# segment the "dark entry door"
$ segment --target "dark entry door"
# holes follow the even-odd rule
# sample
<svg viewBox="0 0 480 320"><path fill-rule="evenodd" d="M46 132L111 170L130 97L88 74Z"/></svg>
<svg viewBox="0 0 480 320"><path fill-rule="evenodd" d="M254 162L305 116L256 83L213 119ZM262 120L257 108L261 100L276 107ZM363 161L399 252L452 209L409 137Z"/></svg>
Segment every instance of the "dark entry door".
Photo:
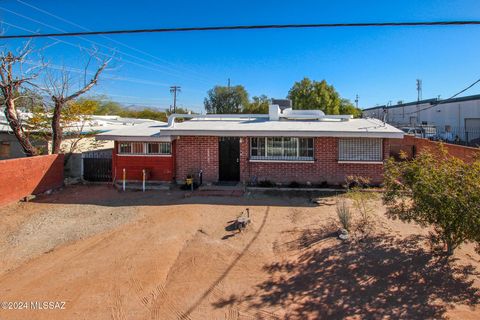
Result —
<svg viewBox="0 0 480 320"><path fill-rule="evenodd" d="M240 181L240 146L238 137L221 137L219 140L219 181Z"/></svg>

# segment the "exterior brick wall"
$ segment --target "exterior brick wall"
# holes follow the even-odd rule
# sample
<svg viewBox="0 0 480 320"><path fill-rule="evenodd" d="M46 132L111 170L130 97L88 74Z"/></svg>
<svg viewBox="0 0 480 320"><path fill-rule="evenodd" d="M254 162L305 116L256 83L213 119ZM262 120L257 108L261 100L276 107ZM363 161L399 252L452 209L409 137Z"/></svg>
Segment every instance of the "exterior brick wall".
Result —
<svg viewBox="0 0 480 320"><path fill-rule="evenodd" d="M398 156L399 151L403 151L407 154L408 158L411 158L417 154L428 150L432 152L438 152L438 148L440 144L440 142L428 140L429 139L419 138L409 135L405 135L403 139L396 139L392 144L392 156ZM472 162L476 157L480 156L480 149L478 148L469 147L458 145L443 143L443 145L447 150L449 155L459 158L467 162Z"/></svg>
<svg viewBox="0 0 480 320"><path fill-rule="evenodd" d="M242 137L240 143L240 181L246 183L253 181L269 180L274 182L287 183L294 181L301 183L310 182L315 185L325 181L331 184L339 184L344 183L347 176L354 175L359 175L370 178L373 183L381 183L383 179L383 164L375 164L353 163L344 164L338 163L338 138L328 137L314 138L315 162L249 162L249 138ZM199 170L203 170L203 181L208 182L218 182L218 155L219 148L218 137L205 137L183 136L176 141L176 181L183 181L188 174L198 174ZM389 139L383 139L383 155L384 159L388 158L390 152L389 145Z"/></svg>
<svg viewBox="0 0 480 320"><path fill-rule="evenodd" d="M242 138L241 149L241 181L247 183L256 180L256 181L269 180L273 182L288 183L295 181L301 183L310 182L313 184L318 184L325 182L332 184L341 184L345 182L347 176L356 175L370 178L372 183L381 183L383 180L383 164L347 163L338 163L338 138L330 137L322 137L318 138L314 138L314 161L301 163L295 162L251 162L248 160L249 154L249 138ZM383 156L385 160L389 154L389 143L388 139L383 139Z"/></svg>
<svg viewBox="0 0 480 320"><path fill-rule="evenodd" d="M33 157L4 160L0 160L0 205L4 205L8 203L17 201L29 195L42 193L50 189L54 189L62 186L64 178L63 172L64 170L64 155L46 155Z"/></svg>
<svg viewBox="0 0 480 320"><path fill-rule="evenodd" d="M207 182L214 182L218 181L219 140L218 137L188 136L182 136L176 140L176 154L175 158L176 176L176 180L179 182L183 181L190 174L197 175L201 169L203 172L203 180Z"/></svg>
<svg viewBox="0 0 480 320"><path fill-rule="evenodd" d="M118 144L116 141L115 144L112 155L112 173L113 179L118 181L123 179L123 170L125 167L126 175L126 180L133 181L143 181L143 171L144 169L148 171L148 175L147 180L152 181L173 181L175 172L174 167L174 163L175 147L173 142L172 147L172 156L159 156L155 155L147 156L142 156L130 155L126 156L118 154Z"/></svg>

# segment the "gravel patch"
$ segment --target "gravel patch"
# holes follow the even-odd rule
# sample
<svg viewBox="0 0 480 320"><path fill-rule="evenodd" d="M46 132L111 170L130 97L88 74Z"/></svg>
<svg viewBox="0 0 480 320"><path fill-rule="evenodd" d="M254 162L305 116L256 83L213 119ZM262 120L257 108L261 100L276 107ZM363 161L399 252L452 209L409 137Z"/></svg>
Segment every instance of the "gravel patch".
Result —
<svg viewBox="0 0 480 320"><path fill-rule="evenodd" d="M136 215L137 207L108 207L95 205L75 204L68 205L49 205L45 208L25 221L15 230L7 236L5 245L0 248L0 253L9 260L13 260L17 263L27 260L42 253L46 253L63 244L69 243L116 227L129 221Z"/></svg>

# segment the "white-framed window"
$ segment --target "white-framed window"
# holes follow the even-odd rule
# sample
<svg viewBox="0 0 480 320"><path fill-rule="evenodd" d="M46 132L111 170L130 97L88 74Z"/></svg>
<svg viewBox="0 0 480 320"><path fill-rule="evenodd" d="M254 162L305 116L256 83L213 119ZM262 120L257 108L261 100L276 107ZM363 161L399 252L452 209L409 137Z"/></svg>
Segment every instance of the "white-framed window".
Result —
<svg viewBox="0 0 480 320"><path fill-rule="evenodd" d="M171 155L171 143L167 142L119 142L118 153L122 155Z"/></svg>
<svg viewBox="0 0 480 320"><path fill-rule="evenodd" d="M338 161L359 161L374 162L378 162L383 160L383 155L382 138L340 138L338 141Z"/></svg>
<svg viewBox="0 0 480 320"><path fill-rule="evenodd" d="M250 160L286 160L309 161L314 160L314 155L313 138L282 137L252 137L250 140Z"/></svg>

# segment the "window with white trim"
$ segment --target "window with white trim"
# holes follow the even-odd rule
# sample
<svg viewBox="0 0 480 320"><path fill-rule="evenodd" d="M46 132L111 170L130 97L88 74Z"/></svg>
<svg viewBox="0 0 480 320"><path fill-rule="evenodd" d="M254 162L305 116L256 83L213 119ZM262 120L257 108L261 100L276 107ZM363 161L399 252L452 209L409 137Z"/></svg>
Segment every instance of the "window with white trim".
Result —
<svg viewBox="0 0 480 320"><path fill-rule="evenodd" d="M142 142L119 142L118 153L125 155L171 155L171 143L167 142L150 142L146 143Z"/></svg>
<svg viewBox="0 0 480 320"><path fill-rule="evenodd" d="M314 160L313 138L282 137L252 137L250 140L250 160L286 160L309 161Z"/></svg>
<svg viewBox="0 0 480 320"><path fill-rule="evenodd" d="M383 156L382 139L378 138L340 138L338 141L338 161L356 161L377 162L383 160Z"/></svg>

